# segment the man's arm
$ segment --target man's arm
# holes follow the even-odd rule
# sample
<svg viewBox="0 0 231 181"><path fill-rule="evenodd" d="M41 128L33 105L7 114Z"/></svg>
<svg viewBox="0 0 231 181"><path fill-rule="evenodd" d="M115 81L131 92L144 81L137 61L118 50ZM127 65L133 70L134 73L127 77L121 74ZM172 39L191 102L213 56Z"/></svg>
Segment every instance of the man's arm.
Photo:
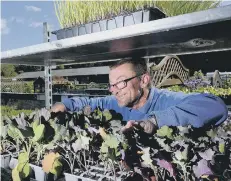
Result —
<svg viewBox="0 0 231 181"><path fill-rule="evenodd" d="M162 105L161 109L157 111L153 111L149 116L155 116L156 121L159 128L160 127L165 125L172 126L184 126L191 125L195 127L201 127L207 124L212 124L217 125L225 121L228 115L228 111L226 106L223 101L219 98L213 95L209 94L193 94L186 97L181 100L180 96L176 98L176 97L168 95L159 100L157 104ZM166 101L170 101L171 105L164 103Z"/></svg>
<svg viewBox="0 0 231 181"><path fill-rule="evenodd" d="M89 106L91 107L91 110L93 110L97 107L98 107L102 109L112 109L112 107L116 104L115 100L113 96L107 96L107 97L89 98L85 97L81 97L71 98L65 99L60 103L55 104L52 108L52 112L56 112L60 111L62 112L66 111L70 111L74 112L82 110L84 107Z"/></svg>

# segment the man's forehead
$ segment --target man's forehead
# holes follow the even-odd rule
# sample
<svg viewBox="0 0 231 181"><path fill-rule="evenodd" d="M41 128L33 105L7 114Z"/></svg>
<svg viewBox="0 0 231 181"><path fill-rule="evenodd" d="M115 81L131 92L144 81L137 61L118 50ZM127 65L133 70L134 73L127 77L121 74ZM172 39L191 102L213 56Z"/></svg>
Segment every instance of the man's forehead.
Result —
<svg viewBox="0 0 231 181"><path fill-rule="evenodd" d="M128 78L134 75L134 73L135 73L133 69L132 64L124 64L122 65L121 65L111 69L109 73L109 77L110 81L113 81L114 82L118 80L122 80L124 78Z"/></svg>
<svg viewBox="0 0 231 181"><path fill-rule="evenodd" d="M121 72L119 71L124 71L128 70L133 71L134 68L132 64L130 63L124 63L126 64L119 65L115 67L112 67L111 70L112 71L114 72L115 71Z"/></svg>
<svg viewBox="0 0 231 181"><path fill-rule="evenodd" d="M109 73L109 75L113 75L114 77L114 74L119 76L124 75L124 76L129 75L134 73L134 72L132 64L122 64L124 65L120 65L116 67L111 69Z"/></svg>

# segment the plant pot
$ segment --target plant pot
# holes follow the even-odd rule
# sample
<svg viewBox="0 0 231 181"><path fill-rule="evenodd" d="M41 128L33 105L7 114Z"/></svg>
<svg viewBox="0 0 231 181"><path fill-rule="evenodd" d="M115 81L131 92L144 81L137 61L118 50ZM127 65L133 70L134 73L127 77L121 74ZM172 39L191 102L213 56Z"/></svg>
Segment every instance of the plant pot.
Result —
<svg viewBox="0 0 231 181"><path fill-rule="evenodd" d="M0 180L5 181L11 181L12 180L12 176L11 171L10 169L2 168L0 168L0 174L1 172Z"/></svg>
<svg viewBox="0 0 231 181"><path fill-rule="evenodd" d="M34 172L34 176L37 181L48 181L48 179L47 174L41 169L43 168L32 164L30 164L31 167ZM18 163L18 159L14 158L11 158L9 165L9 168L14 169Z"/></svg>
<svg viewBox="0 0 231 181"><path fill-rule="evenodd" d="M5 168L9 168L10 158L11 160L11 155L10 154L6 154L4 155L0 155L0 167Z"/></svg>
<svg viewBox="0 0 231 181"><path fill-rule="evenodd" d="M125 15L121 15L114 17L110 19L102 20L81 25L68 28L61 29L56 31L54 31L51 33L56 35L58 40L76 36L79 36L87 34L114 29L141 23L164 18L167 16L164 13L157 8L151 8L147 9L138 11Z"/></svg>
<svg viewBox="0 0 231 181"><path fill-rule="evenodd" d="M85 174L82 176L75 175L67 173L64 173L65 177L65 181L100 181L104 179L104 177L98 176L97 175Z"/></svg>
<svg viewBox="0 0 231 181"><path fill-rule="evenodd" d="M14 169L18 163L18 159L12 157L9 164L9 168Z"/></svg>
<svg viewBox="0 0 231 181"><path fill-rule="evenodd" d="M64 173L65 177L65 181L81 181L83 178L80 176L79 176L72 174L68 173Z"/></svg>
<svg viewBox="0 0 231 181"><path fill-rule="evenodd" d="M87 171L83 172L79 172L81 171L77 169L75 169L76 173L75 174L65 173L64 173L66 181L96 181L107 180L109 181L114 180L114 175L112 175L110 171L110 173L104 173L105 169L100 167L94 166L90 166L90 168L88 172ZM116 175L116 179L117 181L121 181L125 179L127 177L126 172L117 172Z"/></svg>
<svg viewBox="0 0 231 181"><path fill-rule="evenodd" d="M75 169L75 173L73 174L68 173L64 173L65 177L65 181L97 181L104 180L102 179L106 176L96 175L93 171L92 173L90 169L87 173L87 171L84 171L84 172L78 169Z"/></svg>
<svg viewBox="0 0 231 181"><path fill-rule="evenodd" d="M34 172L35 178L36 180L41 181L47 181L47 174L43 171L42 167L37 166L32 164L30 164L31 167Z"/></svg>

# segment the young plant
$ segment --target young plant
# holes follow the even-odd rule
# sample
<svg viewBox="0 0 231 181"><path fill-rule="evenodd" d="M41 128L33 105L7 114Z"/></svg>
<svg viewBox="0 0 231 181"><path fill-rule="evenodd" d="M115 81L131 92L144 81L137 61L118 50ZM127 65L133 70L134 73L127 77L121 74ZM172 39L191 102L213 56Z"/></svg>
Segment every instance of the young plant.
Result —
<svg viewBox="0 0 231 181"><path fill-rule="evenodd" d="M18 163L14 169L12 171L12 175L13 181L21 181L21 180L26 178L29 177L29 176L31 172L31 168L29 164L29 156L27 152L21 152L18 157Z"/></svg>
<svg viewBox="0 0 231 181"><path fill-rule="evenodd" d="M7 133L8 127L8 123L2 119L0 123L0 155L6 154L10 154L10 155L14 154L12 152L16 151L16 147L15 143L12 142L9 137Z"/></svg>
<svg viewBox="0 0 231 181"><path fill-rule="evenodd" d="M54 148L54 142L52 142L55 136L54 134L54 130L51 125L49 121L50 115L49 111L45 109L41 109L41 110L37 112L33 112L29 117L24 115L23 113L9 121L10 123L8 127L8 134L11 138L17 142L20 151L18 157L18 162L17 166L13 169L12 176L15 181L28 177L30 172L30 168L29 163L34 163L37 165L41 165L41 159L46 150Z"/></svg>
<svg viewBox="0 0 231 181"><path fill-rule="evenodd" d="M43 160L42 161L42 167L44 171L44 172L49 173L51 173L57 176L60 175L62 168L61 157L59 154L59 153L50 152L49 154L45 155Z"/></svg>

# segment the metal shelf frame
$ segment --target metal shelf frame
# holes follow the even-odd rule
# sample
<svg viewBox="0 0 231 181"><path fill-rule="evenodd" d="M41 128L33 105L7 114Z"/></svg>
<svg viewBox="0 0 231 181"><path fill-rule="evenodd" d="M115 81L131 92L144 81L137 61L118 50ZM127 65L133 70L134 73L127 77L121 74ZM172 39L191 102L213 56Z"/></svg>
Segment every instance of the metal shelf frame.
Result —
<svg viewBox="0 0 231 181"><path fill-rule="evenodd" d="M144 58L148 62L148 58L165 56L168 55L178 55L204 53L220 51L231 51L231 5L212 9L171 17L111 30L84 35L50 42L50 33L47 29L46 22L44 25L44 43L22 48L1 52L1 62L9 64L21 64L39 66L45 66L46 94L46 102L46 108L50 107L52 102L52 94L51 65L68 64L109 61L126 57L130 57L136 55Z"/></svg>

